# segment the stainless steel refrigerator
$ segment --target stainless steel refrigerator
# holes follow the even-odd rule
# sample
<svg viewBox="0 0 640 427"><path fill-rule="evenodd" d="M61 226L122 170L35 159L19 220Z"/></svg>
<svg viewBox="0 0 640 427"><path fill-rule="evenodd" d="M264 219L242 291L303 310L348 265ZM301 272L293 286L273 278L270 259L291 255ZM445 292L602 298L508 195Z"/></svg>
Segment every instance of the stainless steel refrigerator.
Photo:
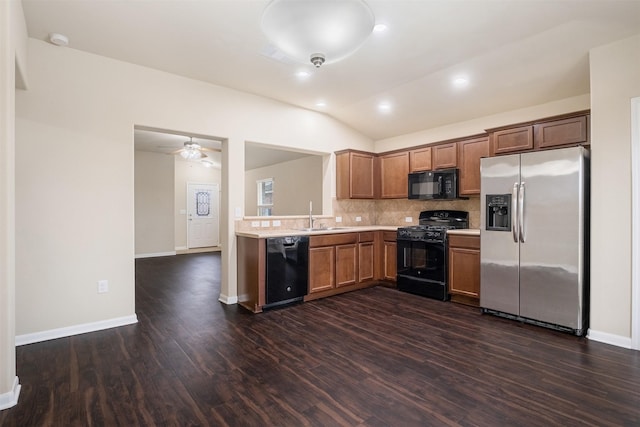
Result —
<svg viewBox="0 0 640 427"><path fill-rule="evenodd" d="M481 160L481 280L480 305L483 311L582 335L586 331L588 315L589 257L588 225L589 189L589 152L583 147L568 148L486 158Z"/></svg>

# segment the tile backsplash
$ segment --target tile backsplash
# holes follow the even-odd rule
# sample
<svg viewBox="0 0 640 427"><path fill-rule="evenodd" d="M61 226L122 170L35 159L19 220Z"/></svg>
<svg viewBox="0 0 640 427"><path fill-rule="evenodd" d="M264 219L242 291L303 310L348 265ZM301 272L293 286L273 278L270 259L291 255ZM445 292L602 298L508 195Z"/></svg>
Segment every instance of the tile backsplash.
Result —
<svg viewBox="0 0 640 427"><path fill-rule="evenodd" d="M401 226L414 225L418 224L419 215L422 210L447 209L469 211L469 228L480 228L480 204L479 197L475 196L466 200L444 201L420 201L404 199L374 200L333 200L333 216L314 216L316 226L323 225L328 227L333 226L357 226L378 225ZM256 218L236 221L236 231L249 231L254 230L258 227L265 230L280 229L295 229L308 227L308 216L297 216L277 219L278 225L273 225L274 219L270 217ZM337 224L334 217L342 217L342 222ZM406 222L407 217L411 217L411 222Z"/></svg>
<svg viewBox="0 0 640 427"><path fill-rule="evenodd" d="M428 210L447 209L469 211L469 228L480 228L480 202L479 197L475 196L465 200L443 201L423 201L403 199L373 200L333 200L334 216L342 216L344 226L367 225L395 225L402 226L418 224L419 215L421 211ZM362 222L354 222L357 216L362 217ZM404 221L408 217L413 218L411 223Z"/></svg>

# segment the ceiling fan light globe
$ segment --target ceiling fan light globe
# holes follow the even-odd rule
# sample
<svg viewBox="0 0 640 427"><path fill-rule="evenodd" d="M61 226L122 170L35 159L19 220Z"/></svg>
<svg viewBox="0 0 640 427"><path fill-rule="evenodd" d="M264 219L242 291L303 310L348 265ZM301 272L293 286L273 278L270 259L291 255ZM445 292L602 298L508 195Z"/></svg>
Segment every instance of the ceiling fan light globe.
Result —
<svg viewBox="0 0 640 427"><path fill-rule="evenodd" d="M375 17L369 6L362 0L344 0L338 1L316 0L273 0L268 4L263 13L261 24L262 30L271 43L290 58L301 63L308 63L310 56L316 52L322 52L325 57L324 63L329 64L340 60L354 53L366 40L372 32L375 24Z"/></svg>

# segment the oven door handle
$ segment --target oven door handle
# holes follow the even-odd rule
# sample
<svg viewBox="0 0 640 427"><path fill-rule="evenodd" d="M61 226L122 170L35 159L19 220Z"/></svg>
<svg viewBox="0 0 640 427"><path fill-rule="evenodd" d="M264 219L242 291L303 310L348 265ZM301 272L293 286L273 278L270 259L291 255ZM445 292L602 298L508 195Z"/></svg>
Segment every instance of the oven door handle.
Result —
<svg viewBox="0 0 640 427"><path fill-rule="evenodd" d="M517 203L518 197L518 182L514 182L512 190L511 215L511 223L513 239L514 243L518 243L519 239L518 232L519 228L518 219L518 208L519 204Z"/></svg>

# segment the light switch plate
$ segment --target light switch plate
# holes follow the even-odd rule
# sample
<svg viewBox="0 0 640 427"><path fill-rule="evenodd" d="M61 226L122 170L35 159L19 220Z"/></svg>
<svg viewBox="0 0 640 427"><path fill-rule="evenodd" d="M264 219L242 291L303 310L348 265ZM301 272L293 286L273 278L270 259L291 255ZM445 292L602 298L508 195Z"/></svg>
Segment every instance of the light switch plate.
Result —
<svg viewBox="0 0 640 427"><path fill-rule="evenodd" d="M362 220L361 216L357 216L355 219L356 222L361 222Z"/></svg>
<svg viewBox="0 0 640 427"><path fill-rule="evenodd" d="M251 224L252 227L258 227L260 226L260 222L258 221L252 221Z"/></svg>
<svg viewBox="0 0 640 427"><path fill-rule="evenodd" d="M405 217L405 222L410 223L414 222L413 221L412 217Z"/></svg>
<svg viewBox="0 0 640 427"><path fill-rule="evenodd" d="M341 223L342 222L342 218L341 216L337 216L335 219L336 224L337 223Z"/></svg>
<svg viewBox="0 0 640 427"><path fill-rule="evenodd" d="M261 227L269 227L270 225L270 221L262 221L261 223Z"/></svg>
<svg viewBox="0 0 640 427"><path fill-rule="evenodd" d="M273 226L277 227L280 226L281 226L281 221L279 220L273 220Z"/></svg>

